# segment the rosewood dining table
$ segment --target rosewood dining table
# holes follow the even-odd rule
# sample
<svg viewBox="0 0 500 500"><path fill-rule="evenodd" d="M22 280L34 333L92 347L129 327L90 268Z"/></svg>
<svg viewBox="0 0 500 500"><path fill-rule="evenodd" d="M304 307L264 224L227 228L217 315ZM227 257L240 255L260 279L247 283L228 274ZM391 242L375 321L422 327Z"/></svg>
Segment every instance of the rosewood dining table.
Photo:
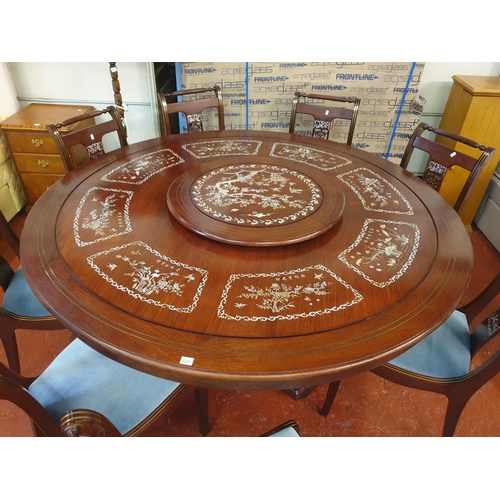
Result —
<svg viewBox="0 0 500 500"><path fill-rule="evenodd" d="M366 372L398 356L442 324L458 305L471 276L473 256L470 238L460 218L440 195L417 177L380 157L343 144L289 133L228 130L174 135L140 142L111 152L72 171L46 191L29 213L21 237L21 259L25 275L36 296L69 330L93 348L116 361L154 375L200 387L246 390L275 390L318 385Z"/></svg>

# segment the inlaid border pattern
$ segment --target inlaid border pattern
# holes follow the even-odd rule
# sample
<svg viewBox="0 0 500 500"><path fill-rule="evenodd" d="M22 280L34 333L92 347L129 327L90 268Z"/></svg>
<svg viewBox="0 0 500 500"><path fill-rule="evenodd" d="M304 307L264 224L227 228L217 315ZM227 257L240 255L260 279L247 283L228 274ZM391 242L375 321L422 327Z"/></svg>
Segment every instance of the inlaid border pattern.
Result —
<svg viewBox="0 0 500 500"><path fill-rule="evenodd" d="M346 309L360 302L364 298L361 294L345 281L323 265L319 264L304 268L281 272L271 273L249 274L235 274L231 275L223 291L221 301L218 307L217 316L222 319L241 321L263 321L292 320L322 315ZM315 290L320 295L325 295L329 293L324 288L333 284L325 282L322 273L326 274L347 289L353 294L353 299L347 302L322 309L309 312L304 312L293 314L273 314L266 316L250 316L240 315L236 316L228 314L225 309L231 289L237 281L249 278L275 278L278 280L293 279L309 272L319 274L318 278L323 280L314 291L311 288L307 293L314 293ZM272 287L278 288L278 284L272 285ZM259 290L253 295L260 295Z"/></svg>

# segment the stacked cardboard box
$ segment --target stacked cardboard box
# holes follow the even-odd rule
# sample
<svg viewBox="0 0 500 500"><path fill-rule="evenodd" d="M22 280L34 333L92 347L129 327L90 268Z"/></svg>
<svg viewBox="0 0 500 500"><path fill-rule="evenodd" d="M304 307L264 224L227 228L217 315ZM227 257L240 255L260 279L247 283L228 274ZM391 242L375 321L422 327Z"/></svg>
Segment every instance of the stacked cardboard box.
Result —
<svg viewBox="0 0 500 500"><path fill-rule="evenodd" d="M191 63L181 63L179 75L183 88L207 87L217 84L222 88L225 111L226 129L244 129L288 132L293 95L297 90L309 93L359 97L361 101L353 143L357 147L399 163L409 138L420 119L422 108L413 105L418 97L418 89L425 63L400 62L396 63L364 62L214 63ZM336 121L329 134L332 140L346 142L348 124ZM310 120L307 116L298 121L298 133L310 134ZM214 115L206 118L205 130L218 127Z"/></svg>

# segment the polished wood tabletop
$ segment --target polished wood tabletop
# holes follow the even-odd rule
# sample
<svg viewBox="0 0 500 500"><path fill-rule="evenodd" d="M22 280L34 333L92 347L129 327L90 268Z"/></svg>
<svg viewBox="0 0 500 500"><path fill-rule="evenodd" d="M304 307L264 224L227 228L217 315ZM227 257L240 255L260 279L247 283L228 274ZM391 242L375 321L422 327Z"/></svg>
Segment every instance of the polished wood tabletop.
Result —
<svg viewBox="0 0 500 500"><path fill-rule="evenodd" d="M456 309L470 278L473 261L471 241L459 217L439 194L415 176L382 158L339 143L287 133L229 130L176 135L144 141L112 152L72 172L49 189L30 210L21 238L21 258L26 277L35 294L69 330L101 353L124 364L158 376L198 386L246 390L285 389L330 382L368 371L399 355L438 327Z"/></svg>

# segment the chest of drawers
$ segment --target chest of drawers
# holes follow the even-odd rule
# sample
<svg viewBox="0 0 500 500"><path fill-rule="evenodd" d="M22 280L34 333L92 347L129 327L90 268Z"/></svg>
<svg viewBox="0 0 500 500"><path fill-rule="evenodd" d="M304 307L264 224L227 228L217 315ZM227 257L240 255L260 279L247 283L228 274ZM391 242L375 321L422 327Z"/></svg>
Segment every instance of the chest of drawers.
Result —
<svg viewBox="0 0 500 500"><path fill-rule="evenodd" d="M46 125L52 123L59 123L69 118L94 111L95 107L89 106L61 105L49 104L37 104L33 103L3 121L0 126L3 131L8 146L22 180L29 204L33 205L44 192L53 184L65 175L65 170L55 142L46 130ZM89 119L62 129L63 132L84 128L93 124L95 120ZM74 151L77 165L89 161L84 152Z"/></svg>

